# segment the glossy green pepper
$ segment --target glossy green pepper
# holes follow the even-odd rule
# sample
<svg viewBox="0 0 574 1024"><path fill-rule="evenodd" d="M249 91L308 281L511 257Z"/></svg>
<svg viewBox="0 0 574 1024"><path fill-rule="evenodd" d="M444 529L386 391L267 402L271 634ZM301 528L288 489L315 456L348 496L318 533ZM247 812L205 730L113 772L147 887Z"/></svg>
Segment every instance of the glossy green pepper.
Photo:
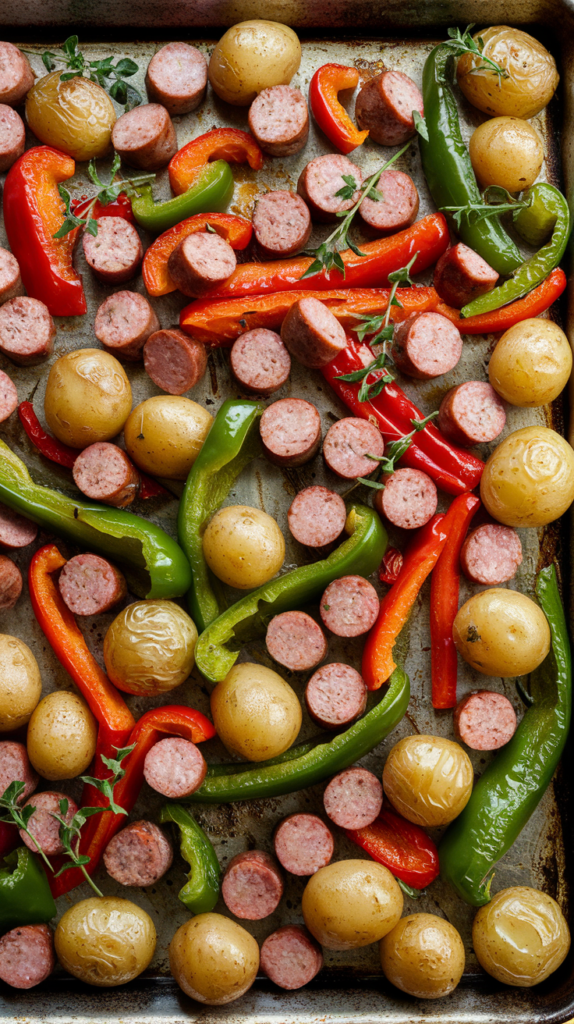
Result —
<svg viewBox="0 0 574 1024"><path fill-rule="evenodd" d="M180 853L190 866L189 880L177 896L193 914L207 913L213 910L219 898L221 869L214 849L209 839L186 808L178 803L163 806L160 817L162 823L172 822L180 828Z"/></svg>
<svg viewBox="0 0 574 1024"><path fill-rule="evenodd" d="M154 202L151 186L143 186L138 189L138 195L131 199L132 211L137 222L147 230L158 233L164 231L190 216L201 213L225 210L232 197L234 185L233 175L229 164L223 160L217 160L205 165L196 183L185 192L159 204Z"/></svg>
<svg viewBox="0 0 574 1024"><path fill-rule="evenodd" d="M49 922L56 915L57 911L46 874L38 859L27 847L23 846L4 857L4 867L0 867L0 934L20 926Z"/></svg>

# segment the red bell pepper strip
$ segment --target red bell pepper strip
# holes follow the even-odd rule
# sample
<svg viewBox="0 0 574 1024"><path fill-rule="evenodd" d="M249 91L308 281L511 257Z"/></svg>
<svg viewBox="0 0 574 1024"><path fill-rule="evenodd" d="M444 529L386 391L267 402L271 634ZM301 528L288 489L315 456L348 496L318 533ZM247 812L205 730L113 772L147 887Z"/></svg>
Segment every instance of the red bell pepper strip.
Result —
<svg viewBox="0 0 574 1024"><path fill-rule="evenodd" d="M343 153L348 154L363 143L369 134L368 130L360 132L338 99L338 93L343 90L356 88L359 81L359 73L356 68L330 63L319 68L312 77L309 89L309 101L313 115L318 125L333 145Z"/></svg>
<svg viewBox="0 0 574 1024"><path fill-rule="evenodd" d="M176 291L176 286L173 282L167 268L167 261L179 242L192 233L205 230L208 224L236 250L244 249L250 242L252 235L252 227L251 222L242 217L220 212L197 214L180 222L160 235L146 251L142 265L142 273L145 286L150 296L157 297Z"/></svg>
<svg viewBox="0 0 574 1024"><path fill-rule="evenodd" d="M433 571L431 581L430 614L432 699L433 707L439 709L453 708L456 704L457 678L457 654L453 638L453 623L458 610L460 575L460 551L470 523L480 504L480 499L471 493L457 497L453 502L449 511L450 524L446 543Z"/></svg>
<svg viewBox="0 0 574 1024"><path fill-rule="evenodd" d="M48 146L38 146L30 149L19 158L9 171L5 181L3 199L4 221L10 247L20 266L22 279L28 295L45 303L52 315L71 316L85 314L87 309L81 276L73 269L73 254L78 232L76 228L60 239L53 237L62 225L65 215L64 203L58 192L58 184L70 178L76 169L74 159Z"/></svg>
<svg viewBox="0 0 574 1024"><path fill-rule="evenodd" d="M403 555L398 549L391 547L387 551L381 563L379 570L379 578L380 582L390 585L394 584L397 580L403 565Z"/></svg>
<svg viewBox="0 0 574 1024"><path fill-rule="evenodd" d="M117 200L106 205L102 205L99 200L96 200L91 210L91 217L96 220L102 217L113 216L122 218L135 225L135 220L132 209L131 200L125 193L120 193ZM87 198L86 199L72 200L71 207L75 216L80 217L84 217L88 212L93 203L93 199Z"/></svg>
<svg viewBox="0 0 574 1024"><path fill-rule="evenodd" d="M18 847L21 843L19 832L16 826L7 822L0 821L0 864L5 856Z"/></svg>
<svg viewBox="0 0 574 1024"><path fill-rule="evenodd" d="M212 130L194 139L179 150L170 161L168 169L171 188L175 195L180 195L193 186L203 167L209 162L220 159L233 163L248 163L253 170L260 170L263 165L263 153L253 136L249 132L230 127L224 127Z"/></svg>
<svg viewBox="0 0 574 1024"><path fill-rule="evenodd" d="M458 327L462 334L483 334L505 331L525 319L537 317L551 306L565 290L567 283L566 275L561 268L555 268L545 280L524 297L498 309L479 315L464 318L460 316L460 311L440 301L435 310L448 318Z"/></svg>
<svg viewBox="0 0 574 1024"><path fill-rule="evenodd" d="M424 889L438 877L440 870L438 851L433 841L421 827L411 823L384 805L379 816L371 825L357 830L344 829L347 838L367 852L374 860L388 868L394 876L409 886L416 889Z"/></svg>

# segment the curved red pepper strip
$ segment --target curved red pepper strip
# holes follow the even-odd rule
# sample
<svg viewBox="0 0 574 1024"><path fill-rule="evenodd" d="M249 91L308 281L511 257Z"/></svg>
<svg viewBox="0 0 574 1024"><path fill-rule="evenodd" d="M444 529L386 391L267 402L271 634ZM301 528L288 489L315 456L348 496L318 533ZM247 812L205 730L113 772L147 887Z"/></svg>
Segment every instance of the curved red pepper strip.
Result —
<svg viewBox="0 0 574 1024"><path fill-rule="evenodd" d="M106 205L102 205L97 199L91 211L91 217L96 220L102 217L113 216L122 218L135 225L135 219L133 213L130 198L124 193L120 193L117 200ZM89 198L85 200L73 200L71 204L73 213L78 217L84 217L87 213L94 200Z"/></svg>
<svg viewBox="0 0 574 1024"><path fill-rule="evenodd" d="M374 860L388 868L394 876L415 889L424 889L438 877L440 870L438 851L433 841L422 828L409 822L395 812L384 806L378 818L369 826L356 830L345 829L345 836L368 853Z"/></svg>
<svg viewBox="0 0 574 1024"><path fill-rule="evenodd" d="M235 128L225 127L215 129L203 134L182 147L170 161L168 169L172 191L177 195L184 193L193 185L198 176L198 171L209 162L220 159L230 162L241 163L248 162L250 167L256 171L263 167L263 153L253 136L248 132Z"/></svg>
<svg viewBox="0 0 574 1024"><path fill-rule="evenodd" d="M347 112L338 99L338 93L343 90L355 89L359 81L359 73L356 68L330 63L318 69L313 76L309 88L309 101L313 115L318 125L333 145L343 153L348 154L363 143L369 134L369 130L361 131L355 126Z"/></svg>
<svg viewBox="0 0 574 1024"><path fill-rule="evenodd" d="M566 275L561 268L555 268L545 280L524 297L498 309L480 315L464 318L460 316L460 311L449 306L445 303L439 302L435 310L447 317L456 325L462 334L480 334L504 331L525 319L537 317L551 306L565 290L567 283Z"/></svg>
<svg viewBox="0 0 574 1024"><path fill-rule="evenodd" d="M397 580L403 565L403 554L397 549L392 547L387 549L386 553L382 560L379 570L379 580L383 583L390 585L394 584Z"/></svg>
<svg viewBox="0 0 574 1024"><path fill-rule="evenodd" d="M214 212L198 214L185 219L159 236L146 251L142 265L142 274L145 286L149 294L154 297L162 296L176 290L176 286L173 282L167 268L167 261L179 242L189 235L198 231L205 231L208 224L236 250L244 249L250 242L252 235L252 227L251 222L242 217L226 213Z"/></svg>

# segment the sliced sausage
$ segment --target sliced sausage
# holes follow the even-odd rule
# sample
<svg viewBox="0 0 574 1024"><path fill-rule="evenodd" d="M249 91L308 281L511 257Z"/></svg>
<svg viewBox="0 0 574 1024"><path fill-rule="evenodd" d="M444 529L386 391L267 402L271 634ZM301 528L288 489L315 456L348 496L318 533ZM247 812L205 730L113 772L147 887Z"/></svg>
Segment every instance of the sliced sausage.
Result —
<svg viewBox="0 0 574 1024"><path fill-rule="evenodd" d="M302 399L287 398L275 402L266 408L260 420L260 434L265 456L276 465L292 467L300 466L310 461L318 453L322 435L320 415L314 405Z"/></svg>
<svg viewBox="0 0 574 1024"><path fill-rule="evenodd" d="M271 258L281 258L290 256L298 252L307 245L312 229L311 219L308 207L301 197L292 191L280 190L267 193L258 199L254 210L252 222L254 234L262 255Z"/></svg>
<svg viewBox="0 0 574 1024"><path fill-rule="evenodd" d="M154 823L142 820L131 823L114 836L108 844L103 855L104 863L109 875L116 881L125 886L148 886L156 883L169 869L173 860L173 850L170 842L162 830Z"/></svg>
<svg viewBox="0 0 574 1024"><path fill-rule="evenodd" d="M180 737L169 737L158 742L148 751L144 763L144 777L150 787L170 799L177 799L191 795L202 785L207 771L207 765L197 746L192 742Z"/></svg>
<svg viewBox="0 0 574 1024"><path fill-rule="evenodd" d="M56 326L46 305L38 299L20 295L6 301L0 307L0 351L18 365L34 365L49 356L53 349L56 332Z"/></svg>
<svg viewBox="0 0 574 1024"><path fill-rule="evenodd" d="M203 377L207 368L207 350L204 344L175 328L158 330L149 337L144 346L143 353L144 366L147 374L158 387L172 395L182 395L196 385Z"/></svg>
<svg viewBox="0 0 574 1024"><path fill-rule="evenodd" d="M468 381L451 389L441 401L437 425L446 438L456 444L467 447L482 442L489 442L497 438L504 428L506 421L504 402L488 382Z"/></svg>
<svg viewBox="0 0 574 1024"><path fill-rule="evenodd" d="M424 112L422 93L410 77L399 71L384 71L364 83L357 96L355 107L355 116L360 129L369 131L371 140L384 146L398 146L408 141L415 133L413 113L416 109L422 117Z"/></svg>
<svg viewBox="0 0 574 1024"><path fill-rule="evenodd" d="M346 335L343 327L326 305L316 298L306 297L293 303L283 321L281 328L281 338L292 355L305 366L311 368L320 368L333 360L347 345Z"/></svg>
<svg viewBox="0 0 574 1024"><path fill-rule="evenodd" d="M4 422L16 409L18 405L18 397L16 387L11 379L4 371L0 371L0 422Z"/></svg>
<svg viewBox="0 0 574 1024"><path fill-rule="evenodd" d="M228 865L222 881L221 893L228 910L237 917L248 920L260 920L266 918L276 910L283 893L283 881L279 870L273 858L263 851L254 850L236 855Z"/></svg>
<svg viewBox="0 0 574 1024"><path fill-rule="evenodd" d="M127 507L136 498L140 484L139 474L124 451L111 442L96 442L79 453L73 467L73 479L80 491L89 498L120 508Z"/></svg>
<svg viewBox="0 0 574 1024"><path fill-rule="evenodd" d="M516 731L517 719L515 711L510 701L502 694L487 690L478 690L466 695L458 704L454 712L454 730L456 737L472 749L483 751L496 750L508 743Z"/></svg>
<svg viewBox="0 0 574 1024"><path fill-rule="evenodd" d="M269 623L266 634L266 646L272 658L277 662L292 671L307 671L316 667L327 654L327 642L321 627L306 613L299 611L288 611L273 617Z"/></svg>
<svg viewBox="0 0 574 1024"><path fill-rule="evenodd" d="M39 776L33 768L30 763L26 747L22 742L0 741L0 797L14 781L24 782L25 788L17 803L23 803L36 789L39 782Z"/></svg>
<svg viewBox="0 0 574 1024"><path fill-rule="evenodd" d="M150 172L157 171L166 166L177 151L177 140L174 126L166 108L159 103L151 103L135 107L120 116L112 129L112 145L126 163L133 167Z"/></svg>
<svg viewBox="0 0 574 1024"><path fill-rule="evenodd" d="M433 480L423 471L410 468L400 468L385 478L385 490L377 491L374 504L377 511L394 525L404 529L416 529L426 524L436 512L438 501L438 492Z"/></svg>
<svg viewBox="0 0 574 1024"><path fill-rule="evenodd" d="M299 90L288 85L280 84L262 90L251 104L248 116L249 127L261 149L271 156L282 157L293 155L303 149L307 141L309 130L309 117L307 103Z"/></svg>
<svg viewBox="0 0 574 1024"><path fill-rule="evenodd" d="M96 237L84 231L82 242L85 258L96 277L105 284L118 284L131 279L137 275L143 256L143 247L138 233L134 226L122 217L111 216L98 219L98 232Z"/></svg>
<svg viewBox="0 0 574 1024"><path fill-rule="evenodd" d="M312 875L331 861L334 850L334 839L330 830L317 815L302 813L295 813L284 819L277 828L274 838L274 847L277 858L284 869L290 873L299 876Z"/></svg>
<svg viewBox="0 0 574 1024"><path fill-rule="evenodd" d="M434 272L433 284L440 297L449 305L459 309L477 297L493 289L498 280L498 273L477 253L461 241L447 250L438 260Z"/></svg>
<svg viewBox="0 0 574 1024"><path fill-rule="evenodd" d="M150 102L162 104L171 116L186 114L196 109L204 98L207 85L207 60L197 48L182 42L173 42L164 46L154 54L148 66L146 74L146 88Z"/></svg>
<svg viewBox="0 0 574 1024"><path fill-rule="evenodd" d="M434 312L413 313L395 328L391 354L399 370L405 374L421 380L428 380L446 373L453 369L459 361L462 353L462 338L456 326L444 316Z"/></svg>
<svg viewBox="0 0 574 1024"><path fill-rule="evenodd" d="M55 968L56 964L52 931L47 924L35 924L16 927L2 936L0 940L0 980L17 989L29 989L45 981Z"/></svg>
<svg viewBox="0 0 574 1024"><path fill-rule="evenodd" d="M395 233L408 227L415 221L419 208L419 195L412 178L406 173L393 169L388 169L382 173L376 186L376 190L380 195L380 200L374 200L368 197L364 198L359 209L360 215L367 224L378 232L389 233Z"/></svg>
<svg viewBox="0 0 574 1024"><path fill-rule="evenodd" d="M23 121L17 112L9 106L0 103L0 173L6 172L19 157L23 154L25 146L25 129Z"/></svg>
<svg viewBox="0 0 574 1024"><path fill-rule="evenodd" d="M12 253L5 249L0 248L0 305L13 298L20 296L24 294L24 289L21 277L19 265Z"/></svg>
<svg viewBox="0 0 574 1024"><path fill-rule="evenodd" d="M44 853L49 856L57 855L65 852L59 836L60 824L53 815L58 815L69 824L79 808L73 799L65 794L55 791L45 791L40 793L36 793L25 802L25 807L32 805L35 809L28 822L28 829ZM19 829L20 836L25 845L34 852L38 852L34 842L24 830ZM68 809L65 815L60 814L60 800L68 800Z"/></svg>
<svg viewBox="0 0 574 1024"><path fill-rule="evenodd" d="M237 260L231 245L216 232L195 232L182 239L168 257L168 271L175 285L184 295L195 298L205 295L211 288L224 283L231 275L236 268Z"/></svg>
<svg viewBox="0 0 574 1024"><path fill-rule="evenodd" d="M35 541L38 531L37 525L6 506L0 502L0 548L11 550L19 549L27 546Z"/></svg>
<svg viewBox="0 0 574 1024"><path fill-rule="evenodd" d="M9 42L0 42L0 103L15 107L23 103L27 93L35 83L34 75L27 57L15 46Z"/></svg>
<svg viewBox="0 0 574 1024"><path fill-rule="evenodd" d="M305 701L308 712L313 720L325 729L337 729L348 725L364 712L367 702L367 687L359 672L347 664L339 663L331 663L318 669L308 681L305 693Z"/></svg>
<svg viewBox="0 0 574 1024"><path fill-rule="evenodd" d="M326 434L323 446L323 456L328 467L340 477L349 480L370 475L377 467L377 462L367 456L383 457L384 451L384 441L378 428L367 420L356 417L345 417L332 424Z"/></svg>
<svg viewBox="0 0 574 1024"><path fill-rule="evenodd" d="M460 555L461 567L466 577L474 583L492 586L506 582L514 577L523 559L522 548L520 539L514 528L496 524L483 524L470 531L463 544Z"/></svg>
<svg viewBox="0 0 574 1024"><path fill-rule="evenodd" d="M309 983L319 972L323 965L323 955L320 947L303 926L297 925L287 925L270 934L262 944L260 954L260 966L271 981L285 990L296 990Z"/></svg>
<svg viewBox="0 0 574 1024"><path fill-rule="evenodd" d="M359 189L363 181L363 174L358 166L341 154L326 154L312 160L304 169L298 179L297 190L299 194L309 207L313 219L320 222L333 222L337 220L337 214L352 209L360 196ZM347 186L343 176L351 176L357 184L357 191L347 199L335 194Z"/></svg>
<svg viewBox="0 0 574 1024"><path fill-rule="evenodd" d="M21 572L11 559L4 555L0 555L0 612L9 611L15 606L21 594L23 583Z"/></svg>
<svg viewBox="0 0 574 1024"><path fill-rule="evenodd" d="M379 615L379 601L377 593L372 584L360 575L348 575L335 580L326 588L320 603L320 612L323 623L335 635L348 638L362 635L371 629Z"/></svg>
<svg viewBox="0 0 574 1024"><path fill-rule="evenodd" d="M311 548L320 548L330 544L337 540L344 528L347 516L345 502L340 495L322 486L311 486L300 491L294 499L288 511L288 526L293 537L300 543Z"/></svg>
<svg viewBox="0 0 574 1024"><path fill-rule="evenodd" d="M147 299L138 293L124 290L110 295L100 306L95 317L94 330L96 336L106 350L119 359L129 361L136 361L142 358L143 347L150 335L159 330L160 324L155 312Z"/></svg>
<svg viewBox="0 0 574 1024"><path fill-rule="evenodd" d="M363 768L353 767L337 774L328 785L324 793L324 805L326 814L339 827L349 829L363 828L371 824L379 815L383 800L383 790L381 781L371 772Z"/></svg>
<svg viewBox="0 0 574 1024"><path fill-rule="evenodd" d="M58 584L62 599L71 612L76 615L85 616L103 614L111 609L127 596L127 586L124 577L114 566L105 559L93 553L83 553L68 560L60 573Z"/></svg>
<svg viewBox="0 0 574 1024"><path fill-rule="evenodd" d="M279 335L272 331L262 328L258 328L241 334L233 344L230 355L230 365L234 376L244 390L264 397L268 397L283 386L288 380L291 369L291 358Z"/></svg>

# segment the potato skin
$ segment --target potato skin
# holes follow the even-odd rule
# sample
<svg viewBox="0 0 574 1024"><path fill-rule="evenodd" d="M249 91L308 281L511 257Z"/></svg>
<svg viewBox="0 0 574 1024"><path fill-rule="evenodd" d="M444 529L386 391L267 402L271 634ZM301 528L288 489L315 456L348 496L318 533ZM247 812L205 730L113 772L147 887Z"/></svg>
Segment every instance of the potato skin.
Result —
<svg viewBox="0 0 574 1024"><path fill-rule="evenodd" d="M397 882L389 870L379 863L356 859L334 862L318 870L307 883L302 898L302 911L306 926L320 944L329 949L344 950L359 948L381 939L394 928L401 916L403 908L403 896Z"/></svg>
<svg viewBox="0 0 574 1024"><path fill-rule="evenodd" d="M46 695L36 707L29 722L27 736L28 755L34 768L43 778L53 781L75 778L87 769L95 754L98 728L97 723L85 700L77 694L69 691L57 691Z"/></svg>
<svg viewBox="0 0 574 1024"><path fill-rule="evenodd" d="M483 38L485 44L483 54L497 62L507 73L509 77L499 80L495 73L485 68L478 70L483 58L465 53L458 59L457 70L458 83L466 98L477 108L492 116L508 115L528 119L537 115L547 104L555 92L559 79L554 58L540 42L526 32L504 25L490 27L476 34L473 39Z"/></svg>
<svg viewBox="0 0 574 1024"><path fill-rule="evenodd" d="M301 59L301 47L298 37L292 29L278 22L261 20L252 20L235 24L221 37L211 56L208 72L210 82L218 97L234 105L246 106L252 103L258 93L271 86L289 83L299 67Z"/></svg>
<svg viewBox="0 0 574 1024"><path fill-rule="evenodd" d="M529 408L537 407L552 402L562 391L569 380L572 369L572 351L565 333L551 321L538 318L530 318L522 321L507 330L498 341L491 357L488 369L490 383L501 397L512 405Z"/></svg>
<svg viewBox="0 0 574 1024"><path fill-rule="evenodd" d="M490 515L504 525L516 527L536 527L545 525L559 518L570 506L574 498L574 451L560 435L548 427L530 426L513 432L501 442L487 460L480 484L481 499Z"/></svg>
<svg viewBox="0 0 574 1024"><path fill-rule="evenodd" d="M157 936L155 927L151 918L143 909L126 899L93 897L75 904L64 914L57 927L54 938L56 953L64 969L84 982L101 987L115 987L131 981L147 968L154 954Z"/></svg>
<svg viewBox="0 0 574 1024"><path fill-rule="evenodd" d="M185 681L194 667L194 656L198 633L193 620L179 605L172 601L159 599L137 601L130 604L119 613L109 627L104 640L104 660L109 678L118 688L127 693L151 697L168 692Z"/></svg>
<svg viewBox="0 0 574 1024"><path fill-rule="evenodd" d="M385 794L398 812L410 821L418 825L430 827L448 824L461 813L469 799L472 791L474 775L469 757L459 744L440 736L414 735L402 739L391 749L383 771L383 786Z"/></svg>
<svg viewBox="0 0 574 1024"><path fill-rule="evenodd" d="M102 157L111 150L111 132L116 120L116 116L112 101L101 86L85 77L75 77L66 81L60 81L61 71L55 71L39 79L28 93L26 100L26 115L29 127L44 144L52 146L81 161Z"/></svg>
<svg viewBox="0 0 574 1024"><path fill-rule="evenodd" d="M301 729L302 717L301 705L294 691L276 672L261 665L250 663L243 663L233 667L224 680L217 684L211 695L211 710L213 721L220 738L229 751L256 762L277 756L291 747Z"/></svg>
<svg viewBox="0 0 574 1024"><path fill-rule="evenodd" d="M456 988L463 974L465 963L464 946L460 935L454 926L436 914L418 913L404 917L380 942L380 956L382 969L387 979L400 990L417 998L436 999L448 995Z"/></svg>
<svg viewBox="0 0 574 1024"><path fill-rule="evenodd" d="M169 956L171 973L185 994L202 1003L209 1005L224 1005L241 997L253 985L259 965L259 949L256 940L238 923L218 913L203 913L182 924L176 932L169 946Z"/></svg>
<svg viewBox="0 0 574 1024"><path fill-rule="evenodd" d="M48 426L58 439L74 448L82 449L98 441L109 441L120 432L130 413L132 402L131 386L124 369L115 357L99 349L79 349L62 356L53 364L48 377L44 401L44 410Z"/></svg>
<svg viewBox="0 0 574 1024"><path fill-rule="evenodd" d="M185 480L205 440L213 422L213 418L209 412L196 402L181 396L162 395L150 398L136 406L127 419L124 430L126 450L137 466L145 472L170 479Z"/></svg>
<svg viewBox="0 0 574 1024"><path fill-rule="evenodd" d="M530 187L538 177L544 158L544 148L539 134L527 121L512 117L498 117L485 122L475 129L469 143L469 151L472 164L479 183L483 188L492 185L500 186L511 192L518 192Z"/></svg>
<svg viewBox="0 0 574 1024"><path fill-rule="evenodd" d="M39 668L35 658L28 646L18 638L0 633L0 734L20 728L28 722L41 697L42 684Z"/></svg>
<svg viewBox="0 0 574 1024"><path fill-rule="evenodd" d="M547 619L539 606L527 596L516 591L500 588L492 588L474 595L459 609L453 625L453 636L458 652L473 668L487 675L509 677L526 674L534 670L544 660L550 649L551 635Z"/></svg>
<svg viewBox="0 0 574 1024"><path fill-rule="evenodd" d="M203 554L210 568L218 578L229 585L239 589L249 589L263 585L274 576L282 566L285 555L285 541L277 522L265 512L252 507L239 505L225 507L216 512L206 528L203 538Z"/></svg>

